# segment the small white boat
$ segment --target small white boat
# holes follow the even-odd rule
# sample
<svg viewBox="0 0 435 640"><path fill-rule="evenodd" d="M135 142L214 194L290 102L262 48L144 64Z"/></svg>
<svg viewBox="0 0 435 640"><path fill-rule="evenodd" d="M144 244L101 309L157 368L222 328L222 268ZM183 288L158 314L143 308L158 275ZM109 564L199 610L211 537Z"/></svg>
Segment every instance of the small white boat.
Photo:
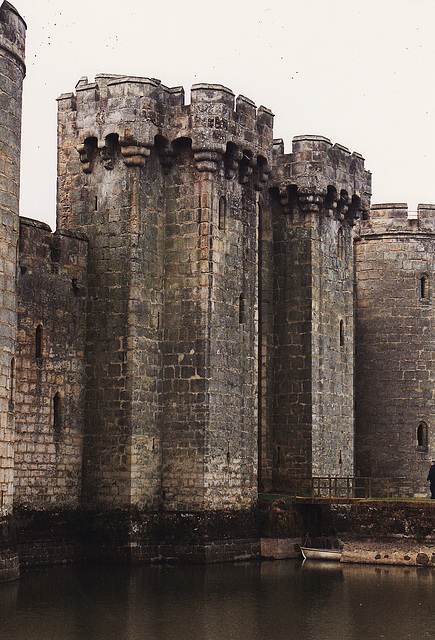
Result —
<svg viewBox="0 0 435 640"><path fill-rule="evenodd" d="M339 562L341 558L342 554L342 550L338 549L323 549L317 548L301 547L301 551L304 559L314 560L331 561Z"/></svg>

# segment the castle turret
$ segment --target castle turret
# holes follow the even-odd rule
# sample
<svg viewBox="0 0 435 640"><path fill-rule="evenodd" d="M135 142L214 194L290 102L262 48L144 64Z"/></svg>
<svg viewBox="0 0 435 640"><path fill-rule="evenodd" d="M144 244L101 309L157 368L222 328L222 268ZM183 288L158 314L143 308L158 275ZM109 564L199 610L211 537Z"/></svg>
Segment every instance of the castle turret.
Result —
<svg viewBox="0 0 435 640"><path fill-rule="evenodd" d="M207 510L249 510L257 496L257 342L258 216L260 195L270 170L273 114L220 85L199 84L192 87L190 104L185 105L182 88L167 88L154 79L99 75L93 84L82 78L73 94L64 94L59 100L59 136L58 225L83 231L89 239L89 289L87 351L86 431L84 445L84 496L89 507L202 511Z"/></svg>
<svg viewBox="0 0 435 640"><path fill-rule="evenodd" d="M406 495L424 495L428 463L435 455L435 413L433 351L435 324L433 290L435 271L435 205L419 205L417 213L411 217L406 204L381 204L372 206L361 226L355 247L356 267L356 407L357 469L360 475L377 478L394 477L396 491Z"/></svg>
<svg viewBox="0 0 435 640"><path fill-rule="evenodd" d="M276 140L272 184L272 225L274 236L274 282L273 295L275 314L273 327L263 327L263 332L275 335L275 351L270 363L268 378L273 376L272 403L273 428L267 441L272 441L272 486L278 489L290 489L294 483L317 476L352 476L354 452L353 373L354 360L353 351L353 228L355 221L370 206L371 178L360 155L319 136L301 136L294 139L292 154L284 154L282 142Z"/></svg>
<svg viewBox="0 0 435 640"><path fill-rule="evenodd" d="M0 331L1 340L0 353L1 364L0 369L0 516L3 522L0 537L0 580L17 577L18 563L11 546L12 542L9 517L12 511L14 463L14 452L13 448L15 424L14 414L15 374L15 352L17 325L16 292L16 277L19 227L19 190L21 130L22 85L25 73L24 57L26 25L13 6L4 1L0 7L0 62L1 66L0 83L1 100L0 105L0 230L0 282L1 286Z"/></svg>

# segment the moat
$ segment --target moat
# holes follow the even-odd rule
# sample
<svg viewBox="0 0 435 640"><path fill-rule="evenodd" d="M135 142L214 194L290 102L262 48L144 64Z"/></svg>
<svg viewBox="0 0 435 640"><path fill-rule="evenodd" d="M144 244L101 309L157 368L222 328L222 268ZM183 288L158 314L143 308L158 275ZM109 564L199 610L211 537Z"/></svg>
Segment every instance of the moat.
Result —
<svg viewBox="0 0 435 640"><path fill-rule="evenodd" d="M21 581L0 585L0 640L11 640L152 640L303 640L314 637L324 640L422 639L433 635L433 616L432 601L435 582L435 568L310 564L290 561L212 565L117 567L94 566L52 567L22 571Z"/></svg>

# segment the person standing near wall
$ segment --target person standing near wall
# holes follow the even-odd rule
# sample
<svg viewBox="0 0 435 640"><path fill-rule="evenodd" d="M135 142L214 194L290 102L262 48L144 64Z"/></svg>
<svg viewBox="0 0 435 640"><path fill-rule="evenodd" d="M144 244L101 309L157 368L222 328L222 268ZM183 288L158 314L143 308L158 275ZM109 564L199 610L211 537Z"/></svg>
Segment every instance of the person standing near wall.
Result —
<svg viewBox="0 0 435 640"><path fill-rule="evenodd" d="M435 499L435 462L433 459L430 463L430 467L427 479L428 482L430 482L431 498L431 499Z"/></svg>

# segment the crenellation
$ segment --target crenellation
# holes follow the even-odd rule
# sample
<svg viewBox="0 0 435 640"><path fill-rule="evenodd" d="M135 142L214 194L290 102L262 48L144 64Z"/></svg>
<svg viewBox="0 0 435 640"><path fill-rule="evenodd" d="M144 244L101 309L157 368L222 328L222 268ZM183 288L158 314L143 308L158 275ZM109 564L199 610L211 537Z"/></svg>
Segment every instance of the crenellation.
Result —
<svg viewBox="0 0 435 640"><path fill-rule="evenodd" d="M191 91L191 105L201 103L218 105L220 109L227 108L229 112L234 111L235 97L234 93L228 88L218 84L213 84L199 83L192 86Z"/></svg>
<svg viewBox="0 0 435 640"><path fill-rule="evenodd" d="M435 232L435 204L418 204L417 209L417 213L418 227L420 231L424 232L428 232L432 233Z"/></svg>
<svg viewBox="0 0 435 640"><path fill-rule="evenodd" d="M361 231L362 235L373 234L396 233L400 232L407 233L433 233L435 230L435 205L425 204L419 204L416 212L410 212L406 203L385 203L383 204L375 204L371 206L370 210L361 222Z"/></svg>

